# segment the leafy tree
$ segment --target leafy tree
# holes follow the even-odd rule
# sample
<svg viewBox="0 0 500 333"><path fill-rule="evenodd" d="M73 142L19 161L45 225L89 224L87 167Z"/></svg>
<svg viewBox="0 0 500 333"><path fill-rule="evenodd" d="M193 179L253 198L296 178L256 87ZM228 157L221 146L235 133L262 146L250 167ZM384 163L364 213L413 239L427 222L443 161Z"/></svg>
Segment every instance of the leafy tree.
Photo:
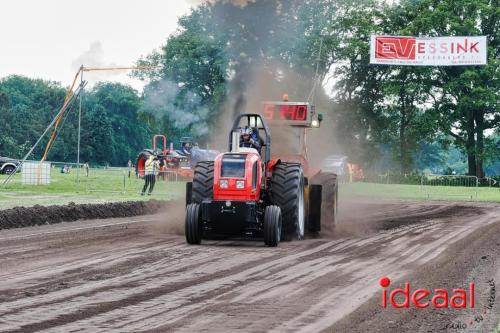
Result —
<svg viewBox="0 0 500 333"><path fill-rule="evenodd" d="M434 106L440 129L446 134L453 137L457 146L462 147L467 154L469 175L484 176L483 161L487 158L485 148L485 131L500 127L499 99L500 81L498 69L500 50L500 3L496 0L423 0L416 2L407 2L402 5L404 9L418 14L409 25L412 30L421 34L441 36L452 36L485 35L488 39L488 66L482 66L440 67L436 69L438 73L432 96L434 100Z"/></svg>
<svg viewBox="0 0 500 333"><path fill-rule="evenodd" d="M85 92L82 118L81 161L88 161L97 164L125 165L128 159L133 159L141 149L148 147L153 131L149 123L139 113L142 101L135 90L128 86L114 83L98 83L95 87ZM0 155L18 158L23 157L49 124L60 109L66 92L59 84L49 81L35 80L19 76L11 76L0 81ZM76 162L77 158L77 132L78 124L77 103L64 116L54 144L47 159L53 161ZM40 158L48 138L46 137L30 158Z"/></svg>
<svg viewBox="0 0 500 333"><path fill-rule="evenodd" d="M162 48L161 53L154 52L145 58L139 60L137 65L148 66L156 66L156 70L134 73L134 75L149 82L144 91L144 104L140 112L150 115L149 120L156 119L162 132L166 134L174 141L189 133L201 139L209 133L209 127L215 125L217 111L224 98L225 94L226 67L227 63L222 42L213 38L205 33L203 14L208 15L207 8L203 6L179 20L179 28L177 33L168 38L167 42Z"/></svg>
<svg viewBox="0 0 500 333"><path fill-rule="evenodd" d="M86 145L82 151L82 160L100 164L107 163L111 165L125 165L129 159L133 160L142 149L150 146L150 141L153 131L142 119L139 112L142 102L136 91L128 86L116 83L101 82L84 94L84 109L82 123L82 142Z"/></svg>
<svg viewBox="0 0 500 333"><path fill-rule="evenodd" d="M57 111L64 97L65 92L58 84L54 82L28 78L20 76L10 76L0 81L0 91L2 91L2 105L0 108L0 118L2 125L2 142L0 154L9 156L19 158L26 154L31 146L45 129ZM35 151L35 155L40 154L43 148L41 146Z"/></svg>

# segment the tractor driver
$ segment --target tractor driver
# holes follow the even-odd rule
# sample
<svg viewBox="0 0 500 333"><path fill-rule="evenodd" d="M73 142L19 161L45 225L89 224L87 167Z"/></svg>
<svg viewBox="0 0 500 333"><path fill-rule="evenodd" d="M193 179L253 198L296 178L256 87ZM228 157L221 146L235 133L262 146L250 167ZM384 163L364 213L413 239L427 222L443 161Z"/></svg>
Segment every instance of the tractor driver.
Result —
<svg viewBox="0 0 500 333"><path fill-rule="evenodd" d="M260 140L254 139L252 136L253 132L251 128L247 127L240 129L240 142L239 147L253 148L257 150L260 155L261 149L261 147Z"/></svg>
<svg viewBox="0 0 500 333"><path fill-rule="evenodd" d="M184 142L182 145L182 150L183 154L187 156L191 154L192 147L190 142Z"/></svg>

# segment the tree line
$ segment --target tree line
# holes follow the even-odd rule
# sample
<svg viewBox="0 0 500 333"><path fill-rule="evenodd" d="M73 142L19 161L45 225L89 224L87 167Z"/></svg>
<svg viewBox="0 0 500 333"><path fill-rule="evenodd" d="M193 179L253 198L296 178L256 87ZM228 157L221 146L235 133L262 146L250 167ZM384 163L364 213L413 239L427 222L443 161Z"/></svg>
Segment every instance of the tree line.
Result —
<svg viewBox="0 0 500 333"><path fill-rule="evenodd" d="M500 6L499 0L435 0L401 1L391 6L382 1L366 0L352 1L340 0L268 1L247 2L246 6L236 6L226 1L213 2L197 8L180 20L178 32L171 36L161 50L141 59L138 64L159 66L155 70L135 75L148 81L151 88L163 80L172 81L202 97L215 113L223 116L243 110L252 104L250 93L264 83L265 89L259 90L264 100L269 92L287 91L298 99L306 99L316 80L333 88L329 91L318 91L316 101L332 121L330 140L338 142L337 152L347 152L353 160L361 162L368 169L383 162L388 169L405 173L427 166L438 166L451 159L448 152L457 150L466 156L468 174L483 177L486 165L492 173L499 172L500 148L499 130L500 122L499 100ZM369 64L369 38L373 34L420 36L453 36L486 35L488 45L488 66L430 67L382 66ZM171 113L165 112L162 117L168 122Z"/></svg>
<svg viewBox="0 0 500 333"><path fill-rule="evenodd" d="M137 92L129 86L116 83L99 83L82 94L81 145L80 161L98 165L125 165L129 159L133 160L142 149L150 146L150 138L155 129L155 123L140 114L141 99ZM10 76L0 81L0 155L15 158L21 158L26 154L58 112L62 105L66 91L59 83L17 76ZM48 156L49 161L77 162L78 100L62 120L61 129ZM30 158L39 159L48 140L47 136L36 149Z"/></svg>
<svg viewBox="0 0 500 333"><path fill-rule="evenodd" d="M178 21L178 29L160 49L137 61L137 65L153 65L150 70L132 73L147 84L140 96L130 88L119 84L101 83L85 93L82 140L82 159L102 163L121 164L149 145L151 133L167 133L173 140L184 135L192 135L199 141L211 141L218 132L225 131L222 124L237 113L259 107L260 101L280 96L285 90L295 100L312 100L325 115L326 143L334 143L330 152L343 153L369 170L377 169L405 173L428 168L443 171L463 158L467 174L483 177L485 169L491 174L500 174L500 115L499 106L500 4L498 0L431 0L401 1L391 6L377 0L311 0L299 1L259 0L242 6L226 1L212 1L196 8ZM369 39L372 34L423 36L453 36L486 35L488 40L488 66L426 67L382 66L369 64ZM8 135L0 136L0 154L20 155L48 122L61 102L64 90L55 83L12 76L0 82L0 130ZM75 116L72 112L51 153L54 159L71 160L72 153L76 155ZM454 171L465 171L453 165Z"/></svg>

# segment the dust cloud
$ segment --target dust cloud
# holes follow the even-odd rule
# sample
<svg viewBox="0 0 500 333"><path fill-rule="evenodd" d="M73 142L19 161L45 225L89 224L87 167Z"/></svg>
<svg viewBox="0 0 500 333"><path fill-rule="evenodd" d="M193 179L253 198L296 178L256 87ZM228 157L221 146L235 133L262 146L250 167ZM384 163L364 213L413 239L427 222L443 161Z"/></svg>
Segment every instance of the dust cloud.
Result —
<svg viewBox="0 0 500 333"><path fill-rule="evenodd" d="M149 224L145 227L151 232L155 234L163 234L180 235L184 235L185 213L186 215L185 206L185 199L181 199L177 200L171 201L157 214L156 214L154 223Z"/></svg>

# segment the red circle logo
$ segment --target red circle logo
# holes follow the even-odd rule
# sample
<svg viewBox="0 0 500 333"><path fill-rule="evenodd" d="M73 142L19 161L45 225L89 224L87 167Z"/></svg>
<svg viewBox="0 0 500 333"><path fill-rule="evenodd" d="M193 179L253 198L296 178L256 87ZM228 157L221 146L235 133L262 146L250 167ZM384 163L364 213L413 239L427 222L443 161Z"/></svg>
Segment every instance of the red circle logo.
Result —
<svg viewBox="0 0 500 333"><path fill-rule="evenodd" d="M380 278L379 282L382 287L385 288L389 286L391 281L390 280L389 278L384 276L385 277Z"/></svg>

